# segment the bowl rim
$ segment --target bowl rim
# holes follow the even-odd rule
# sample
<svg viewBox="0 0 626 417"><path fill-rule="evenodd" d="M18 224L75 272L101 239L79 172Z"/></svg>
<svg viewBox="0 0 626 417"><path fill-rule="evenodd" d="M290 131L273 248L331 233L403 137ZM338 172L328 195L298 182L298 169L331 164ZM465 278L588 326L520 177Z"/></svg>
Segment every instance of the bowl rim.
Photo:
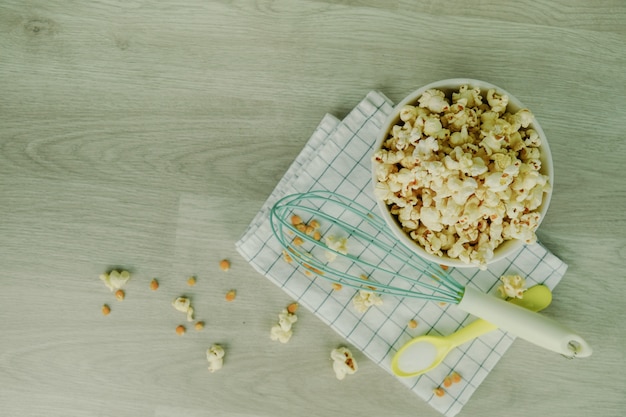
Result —
<svg viewBox="0 0 626 417"><path fill-rule="evenodd" d="M420 96L429 89L440 89L447 94L463 85L480 88L482 94L492 88L500 94L508 96L507 112L512 105L512 111L528 108L516 97L497 85L481 80L469 78L451 78L431 82L413 91L395 105L381 126L376 140L374 144L372 154L380 149L383 141L387 139L389 131L399 120L400 111L406 104L415 104ZM381 215L394 234L402 243L419 256L431 262L455 268L479 268L478 264L466 263L459 259L435 255L428 252L417 242L410 238L401 228L398 222L388 209L386 203L379 198L374 197ZM542 203L539 210L540 216L538 227L544 219L549 207L554 187L554 169L551 151L545 133L532 110L533 120L530 125L538 134L541 139L541 173L547 175L552 190L544 194ZM512 239L502 243L494 251L494 257L485 264L490 265L503 259L518 251L526 244L522 241ZM374 189L378 182L375 165L372 161L371 165L372 185Z"/></svg>

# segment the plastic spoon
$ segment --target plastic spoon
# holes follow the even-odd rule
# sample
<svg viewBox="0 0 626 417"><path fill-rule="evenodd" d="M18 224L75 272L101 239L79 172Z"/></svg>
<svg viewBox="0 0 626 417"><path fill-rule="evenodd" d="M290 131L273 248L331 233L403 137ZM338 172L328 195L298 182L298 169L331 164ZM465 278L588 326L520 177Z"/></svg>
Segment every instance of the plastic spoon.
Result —
<svg viewBox="0 0 626 417"><path fill-rule="evenodd" d="M496 330L497 326L482 319L478 319L448 336L425 335L414 338L399 349L392 359L391 366L393 372L399 377L414 377L427 372L438 366L452 349L491 331ZM549 306L552 300L552 293L545 285L536 285L526 290L522 299L510 299L509 302L533 311L540 311Z"/></svg>

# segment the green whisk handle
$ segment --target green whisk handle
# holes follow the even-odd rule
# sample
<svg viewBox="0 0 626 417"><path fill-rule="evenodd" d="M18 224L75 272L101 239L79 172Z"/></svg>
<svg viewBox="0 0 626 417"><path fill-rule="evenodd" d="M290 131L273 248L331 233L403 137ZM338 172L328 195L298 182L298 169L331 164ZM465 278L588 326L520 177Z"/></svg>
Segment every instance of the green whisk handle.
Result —
<svg viewBox="0 0 626 417"><path fill-rule="evenodd" d="M592 349L584 339L569 329L550 318L471 288L466 288L463 297L457 306L468 313L488 321L502 329L528 341L536 345L561 354L567 357L586 357L591 355Z"/></svg>

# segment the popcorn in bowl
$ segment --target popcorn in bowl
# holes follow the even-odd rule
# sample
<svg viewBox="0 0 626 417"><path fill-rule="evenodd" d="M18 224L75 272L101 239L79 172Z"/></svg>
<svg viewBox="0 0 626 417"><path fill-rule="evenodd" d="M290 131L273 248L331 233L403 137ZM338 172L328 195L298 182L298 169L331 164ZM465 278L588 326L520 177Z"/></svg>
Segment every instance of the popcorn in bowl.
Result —
<svg viewBox="0 0 626 417"><path fill-rule="evenodd" d="M454 79L432 83L416 91L400 103L383 128L372 157L372 171L375 193L384 218L398 237L422 257L439 264L458 267L471 266L483 267L512 253L523 245L536 243L535 231L546 213L551 194L553 179L551 155L544 133L531 112L512 96L496 86L478 80Z"/></svg>

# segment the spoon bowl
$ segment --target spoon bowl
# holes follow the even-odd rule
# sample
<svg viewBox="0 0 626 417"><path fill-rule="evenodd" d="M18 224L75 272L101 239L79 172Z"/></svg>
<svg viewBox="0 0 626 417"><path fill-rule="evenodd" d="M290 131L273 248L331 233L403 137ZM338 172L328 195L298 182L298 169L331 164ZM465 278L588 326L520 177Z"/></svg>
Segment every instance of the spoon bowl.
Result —
<svg viewBox="0 0 626 417"><path fill-rule="evenodd" d="M399 349L392 359L391 366L393 373L401 377L414 377L425 373L438 366L452 349L491 331L496 330L497 326L482 319L477 319L468 325L447 336L427 335L417 337L411 340ZM537 312L542 310L549 306L552 300L552 293L545 285L536 285L526 290L522 299L515 298L508 301L526 309Z"/></svg>

